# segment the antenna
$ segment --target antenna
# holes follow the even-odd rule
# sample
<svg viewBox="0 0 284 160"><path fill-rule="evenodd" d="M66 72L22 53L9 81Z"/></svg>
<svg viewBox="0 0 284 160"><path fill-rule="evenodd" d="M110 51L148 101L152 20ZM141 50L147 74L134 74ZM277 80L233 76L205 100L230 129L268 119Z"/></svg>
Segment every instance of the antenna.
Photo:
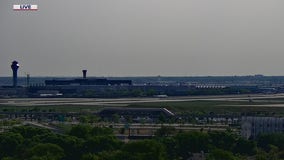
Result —
<svg viewBox="0 0 284 160"><path fill-rule="evenodd" d="M26 87L29 87L30 85L30 74L27 72L25 72L26 78Z"/></svg>

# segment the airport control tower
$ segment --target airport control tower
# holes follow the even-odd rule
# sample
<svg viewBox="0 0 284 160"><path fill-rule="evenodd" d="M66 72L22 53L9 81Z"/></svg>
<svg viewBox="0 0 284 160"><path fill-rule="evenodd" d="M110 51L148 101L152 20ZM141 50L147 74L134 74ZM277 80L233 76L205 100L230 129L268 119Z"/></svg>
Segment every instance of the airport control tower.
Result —
<svg viewBox="0 0 284 160"><path fill-rule="evenodd" d="M13 61L11 65L11 67L13 71L13 87L17 87L17 73L19 66L18 62L17 61Z"/></svg>
<svg viewBox="0 0 284 160"><path fill-rule="evenodd" d="M83 74L83 78L86 79L87 71L88 70L82 70Z"/></svg>

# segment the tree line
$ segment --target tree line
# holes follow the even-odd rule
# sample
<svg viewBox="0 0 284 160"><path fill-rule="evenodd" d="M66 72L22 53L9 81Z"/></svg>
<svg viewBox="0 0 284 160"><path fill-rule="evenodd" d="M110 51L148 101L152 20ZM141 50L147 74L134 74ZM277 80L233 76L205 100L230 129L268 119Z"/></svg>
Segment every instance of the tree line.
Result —
<svg viewBox="0 0 284 160"><path fill-rule="evenodd" d="M256 140L247 140L229 131L223 132L209 131L211 132L173 132L172 128L162 128L156 132L156 136L151 139L144 140L132 141L126 143L116 138L111 128L104 128L92 127L88 125L75 125L64 134L58 134L46 129L42 129L28 126L15 127L8 131L0 134L0 159L5 160L184 160L189 158L195 153L205 154L207 160L240 160L248 158L258 160L279 160L284 159L284 134L274 134L260 135Z"/></svg>

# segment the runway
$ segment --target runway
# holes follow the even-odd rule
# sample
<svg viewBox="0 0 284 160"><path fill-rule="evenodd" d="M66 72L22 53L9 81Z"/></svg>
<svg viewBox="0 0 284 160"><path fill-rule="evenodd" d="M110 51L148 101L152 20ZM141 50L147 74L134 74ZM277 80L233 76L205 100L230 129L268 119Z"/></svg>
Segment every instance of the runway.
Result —
<svg viewBox="0 0 284 160"><path fill-rule="evenodd" d="M100 106L124 106L129 104L138 103L161 102L174 102L199 101L247 101L250 99L254 100L271 99L271 100L284 98L284 94L256 94L252 95L233 95L211 96L194 96L178 97L156 98L146 97L148 98L18 98L4 99L0 99L0 105L3 106L44 106L73 105L77 105ZM272 104L275 106L280 107L284 107L284 100L278 104Z"/></svg>

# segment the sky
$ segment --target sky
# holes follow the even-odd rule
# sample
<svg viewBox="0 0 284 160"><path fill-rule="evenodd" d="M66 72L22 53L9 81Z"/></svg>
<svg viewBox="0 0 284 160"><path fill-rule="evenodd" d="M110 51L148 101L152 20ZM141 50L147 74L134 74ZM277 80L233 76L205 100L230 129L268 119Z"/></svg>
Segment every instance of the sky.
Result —
<svg viewBox="0 0 284 160"><path fill-rule="evenodd" d="M19 75L24 76L27 72L32 76L82 76L81 69L88 69L88 76L193 76L236 75L252 75L256 74L273 75L284 75L284 0L278 0L81 0L0 0L0 76L8 76L12 75L10 65L13 60L17 60L20 64ZM39 11L13 11L12 4L38 4Z"/></svg>

